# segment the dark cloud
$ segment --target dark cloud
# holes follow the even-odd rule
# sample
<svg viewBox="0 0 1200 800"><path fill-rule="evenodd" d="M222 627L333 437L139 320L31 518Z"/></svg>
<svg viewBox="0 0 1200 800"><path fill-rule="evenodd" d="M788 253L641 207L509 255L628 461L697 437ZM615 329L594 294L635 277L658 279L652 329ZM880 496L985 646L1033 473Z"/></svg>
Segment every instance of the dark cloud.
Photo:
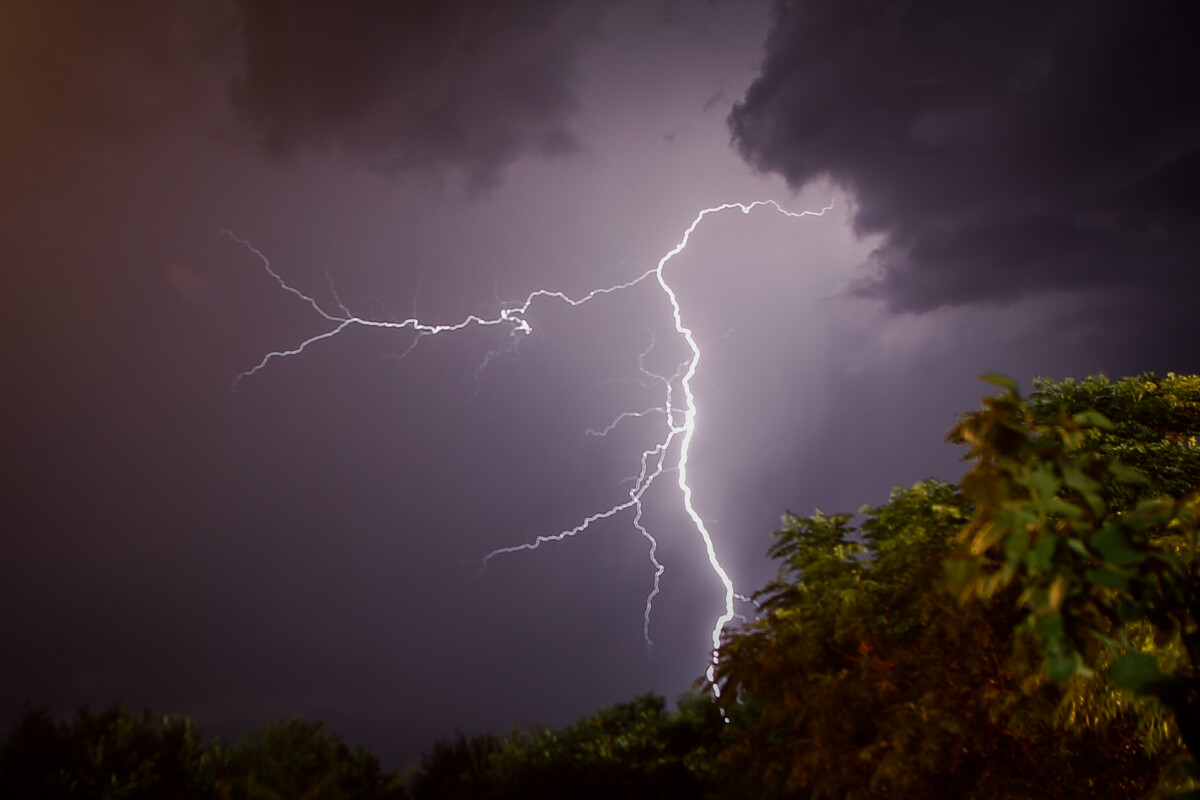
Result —
<svg viewBox="0 0 1200 800"><path fill-rule="evenodd" d="M781 173L794 186L825 176L849 188L857 198L854 221L860 233L883 235L871 276L858 289L885 298L894 310L922 311L944 305L1009 300L1044 289L1134 289L1170 278L1184 295L1195 288L1200 246L1200 51L1194 44L1196 13L1187 2L942 2L938 0L778 1L761 73L729 117L736 144L744 157L761 170Z"/></svg>
<svg viewBox="0 0 1200 800"><path fill-rule="evenodd" d="M0 134L0 145L45 159L62 150L90 152L105 142L126 142L180 122L226 140L246 133L271 156L334 152L362 158L381 171L457 170L476 186L492 184L506 165L525 155L558 155L580 147L571 126L577 107L574 66L582 46L598 28L602 5L552 0L521 0L500 4L470 0L361 1L341 3L256 1L166 3L136 0L116 6L49 1L42 3L11 3L0 6L0 106L10 122Z"/></svg>
<svg viewBox="0 0 1200 800"><path fill-rule="evenodd" d="M264 145L279 155L306 149L337 150L368 157L375 166L391 170L452 166L464 169L473 183L491 183L503 166L528 153L554 155L578 148L569 124L577 105L572 85L574 61L580 44L596 26L595 13L576 4L547 0L523 0L501 4L471 0L414 0L410 2L279 2L275 0L247 0L240 4L244 19L244 64L231 89L236 108L261 134Z"/></svg>

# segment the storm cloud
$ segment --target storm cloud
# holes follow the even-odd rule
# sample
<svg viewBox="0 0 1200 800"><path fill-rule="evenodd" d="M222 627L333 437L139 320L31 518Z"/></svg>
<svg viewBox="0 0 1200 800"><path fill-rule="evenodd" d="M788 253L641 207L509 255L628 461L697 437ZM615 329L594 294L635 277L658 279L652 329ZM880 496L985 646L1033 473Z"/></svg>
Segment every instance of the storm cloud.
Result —
<svg viewBox="0 0 1200 800"><path fill-rule="evenodd" d="M1184 2L942 2L938 0L811 0L777 3L760 73L729 117L735 143L743 157L760 170L782 174L794 187L825 177L849 189L858 201L853 220L858 232L882 237L857 292L885 299L892 310L914 312L961 304L1011 301L1037 292L1086 290L1119 294L1170 277L1185 295L1197 288L1196 267L1200 253L1200 85L1200 51L1194 46L1195 10Z"/></svg>
<svg viewBox="0 0 1200 800"><path fill-rule="evenodd" d="M367 157L375 166L388 170L452 166L463 169L473 183L492 183L502 167L525 154L553 155L574 151L579 145L569 123L578 106L572 85L574 59L582 40L595 28L595 14L576 3L528 0L500 5L472 0L338 3L247 0L240 5L243 17L244 66L231 85L235 108L260 134L263 145L282 155L302 149L336 150Z"/></svg>
<svg viewBox="0 0 1200 800"><path fill-rule="evenodd" d="M333 155L349 156L383 172L455 172L475 187L495 185L506 166L525 156L557 156L582 149L572 125L578 111L576 61L599 29L603 8L585 3L520 0L500 5L472 0L325 3L266 0L165 4L135 0L116 12L102 5L64 3L10 4L0 11L0 90L14 121L0 136L7 147L46 154L64 146L74 151L108 141L144 137L169 124L191 125L211 136L278 158ZM50 132L59 144L51 146L44 139Z"/></svg>

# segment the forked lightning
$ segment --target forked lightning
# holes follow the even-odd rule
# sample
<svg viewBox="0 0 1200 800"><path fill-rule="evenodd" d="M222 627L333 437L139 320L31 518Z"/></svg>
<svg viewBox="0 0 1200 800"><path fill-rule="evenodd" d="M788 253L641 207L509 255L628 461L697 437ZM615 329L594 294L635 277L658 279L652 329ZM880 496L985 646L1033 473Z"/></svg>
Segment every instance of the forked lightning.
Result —
<svg viewBox="0 0 1200 800"><path fill-rule="evenodd" d="M704 209L696 215L675 246L650 269L627 282L595 289L575 299L560 291L539 288L529 293L521 303L502 309L493 316L470 315L454 323L430 323L414 317L398 321L366 318L352 314L333 292L337 313L328 312L315 298L290 285L272 266L267 257L249 242L229 232L224 233L254 254L281 288L302 300L331 325L328 330L304 340L291 349L268 352L256 365L235 377L234 386L260 372L276 359L300 355L310 347L355 326L413 331L418 337L447 334L475 326L506 326L513 335L532 333L533 327L527 315L536 301L546 299L577 307L601 296L627 290L644 283L657 286L666 297L672 312L674 329L690 354L676 374L670 377L649 372L642 361L642 372L662 387L661 405L641 411L624 413L603 431L588 430L591 435L605 435L624 418L654 415L661 416L665 423L662 438L641 452L639 469L625 501L583 517L577 524L553 534L538 536L527 542L493 550L483 558L483 569L497 556L536 548L546 543L560 541L581 534L594 524L632 510L632 526L649 542L649 559L654 569L653 584L644 605L643 634L648 644L651 609L665 568L657 559L657 541L643 523L643 498L653 483L669 469L675 470L683 509L701 540L710 565L724 588L724 609L712 628L712 656L705 672L716 696L720 690L712 681L722 630L735 617L734 600L740 598L718 557L711 532L695 508L688 479L689 455L697 424L697 408L693 385L702 354L691 329L685 324L683 308L666 275L667 264L687 247L694 232L708 216L735 209L747 214L762 206L789 217L823 216L832 206L816 211L790 212L771 199L749 203L728 203Z"/></svg>

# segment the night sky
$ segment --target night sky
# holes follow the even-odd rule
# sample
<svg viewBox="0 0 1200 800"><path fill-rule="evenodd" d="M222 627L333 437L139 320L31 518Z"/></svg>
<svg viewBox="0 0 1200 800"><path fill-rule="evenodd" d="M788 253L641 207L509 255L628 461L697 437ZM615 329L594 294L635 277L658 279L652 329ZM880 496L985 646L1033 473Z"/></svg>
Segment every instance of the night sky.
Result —
<svg viewBox="0 0 1200 800"><path fill-rule="evenodd" d="M1200 371L1200 52L1191 2L405 0L405 2L0 2L0 374L4 375L2 473L0 473L0 722L33 705L64 711L119 702L197 717L207 733L231 735L284 716L315 716L400 767L440 736L559 724L651 688L672 700L703 674L726 593L684 512L674 439L662 474L642 498L664 573L644 641L643 610L655 577L648 544L634 526L632 509L564 542L482 560L491 551L551 536L624 501L664 422L662 375L674 390L677 422L684 418L679 370L690 362L664 290L652 279L576 306L537 298L515 323L419 336L412 328L352 326L238 377L352 317L434 324L495 317L539 288L577 298L653 270L703 209L775 199L792 213L833 206L823 217L731 209L706 218L663 269L702 355L693 380L696 430L686 466L693 502L738 593L751 594L775 573L764 553L783 512L849 511L930 475L956 480L964 466L942 439L987 390L979 372L1006 372L1026 383L1033 377Z"/></svg>

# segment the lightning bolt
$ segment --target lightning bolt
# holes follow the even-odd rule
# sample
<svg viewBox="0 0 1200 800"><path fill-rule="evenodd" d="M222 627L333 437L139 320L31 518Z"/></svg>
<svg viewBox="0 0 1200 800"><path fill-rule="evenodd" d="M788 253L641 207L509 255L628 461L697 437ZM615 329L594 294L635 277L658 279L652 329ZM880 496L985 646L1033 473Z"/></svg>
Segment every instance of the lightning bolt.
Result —
<svg viewBox="0 0 1200 800"><path fill-rule="evenodd" d="M401 320L382 320L354 315L342 302L329 281L337 312L327 311L315 298L289 284L258 248L227 230L222 232L257 257L281 289L296 296L330 324L329 329L305 339L292 348L267 352L257 364L235 376L233 388L264 370L274 360L300 355L313 346L355 326L411 331L416 337L400 357L412 351L422 337L456 332L472 327L505 327L513 336L531 334L534 329L527 315L534 303L544 298L577 307L603 296L629 290L644 283L657 284L671 308L674 330L690 354L673 377L657 374L645 367L646 349L638 359L642 374L662 387L662 403L649 409L622 413L603 430L588 429L588 435L605 436L626 419L661 415L665 422L663 436L641 452L638 471L625 500L581 518L574 526L520 544L494 549L483 558L480 575L497 556L540 548L543 544L562 541L585 532L594 524L632 510L632 525L649 544L649 559L655 571L643 613L643 636L649 646L651 611L665 568L657 559L658 542L643 523L643 500L650 487L671 468L675 471L684 511L701 540L711 568L724 589L724 609L713 625L711 657L705 674L716 698L721 692L713 680L722 631L736 616L734 600L746 598L735 593L734 584L718 557L712 534L694 505L692 488L688 480L690 450L697 428L698 411L693 383L701 361L701 349L691 328L685 323L683 308L665 273L669 262L686 249L693 234L708 216L736 209L745 214L763 206L791 218L823 216L834 207L796 212L787 210L771 199L746 203L725 203L698 211L674 247L661 257L654 267L625 282L595 289L576 298L551 289L535 289L516 305L502 308L494 316L469 315L454 323L429 323L415 316ZM678 441L677 457L669 468L668 455Z"/></svg>

